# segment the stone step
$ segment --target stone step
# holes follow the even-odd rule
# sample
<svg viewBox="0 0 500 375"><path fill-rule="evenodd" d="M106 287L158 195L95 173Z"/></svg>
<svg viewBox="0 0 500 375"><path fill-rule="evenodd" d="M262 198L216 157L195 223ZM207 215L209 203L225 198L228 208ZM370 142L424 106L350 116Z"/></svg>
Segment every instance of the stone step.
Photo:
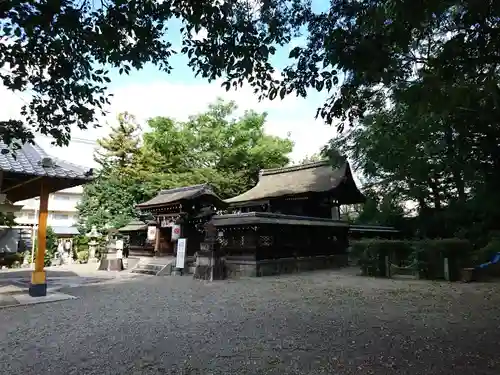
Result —
<svg viewBox="0 0 500 375"><path fill-rule="evenodd" d="M144 274L149 275L156 276L158 272L156 271L145 269L134 269L129 272L139 274Z"/></svg>
<svg viewBox="0 0 500 375"><path fill-rule="evenodd" d="M154 270L159 271L166 265L152 264L138 264L136 267L136 269L149 270Z"/></svg>
<svg viewBox="0 0 500 375"><path fill-rule="evenodd" d="M168 265L169 264L149 263L139 263L129 272L136 273L154 275L159 275L163 269L164 270Z"/></svg>

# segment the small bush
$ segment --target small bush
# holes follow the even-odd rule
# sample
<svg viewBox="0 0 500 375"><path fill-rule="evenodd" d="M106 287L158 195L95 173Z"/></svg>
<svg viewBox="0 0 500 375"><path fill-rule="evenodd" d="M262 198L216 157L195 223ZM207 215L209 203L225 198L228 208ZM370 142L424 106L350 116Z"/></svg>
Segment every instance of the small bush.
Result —
<svg viewBox="0 0 500 375"><path fill-rule="evenodd" d="M472 265L475 266L488 262L493 258L496 253L500 252L500 238L494 238L489 241L487 245L480 249L474 252L471 261Z"/></svg>
<svg viewBox="0 0 500 375"><path fill-rule="evenodd" d="M5 266L9 268L12 268L16 266L21 264L23 260L23 253L4 253L0 254L0 267Z"/></svg>
<svg viewBox="0 0 500 375"><path fill-rule="evenodd" d="M88 250L82 250L77 253L77 259L78 263L86 263L88 262L89 254Z"/></svg>
<svg viewBox="0 0 500 375"><path fill-rule="evenodd" d="M445 279L444 264L444 259L448 258L450 280L458 280L460 276L460 269L468 263L472 252L472 246L470 242L464 239L451 238L449 239L442 239L424 240L415 242L416 251L415 255L418 261L419 272L421 277L428 279Z"/></svg>

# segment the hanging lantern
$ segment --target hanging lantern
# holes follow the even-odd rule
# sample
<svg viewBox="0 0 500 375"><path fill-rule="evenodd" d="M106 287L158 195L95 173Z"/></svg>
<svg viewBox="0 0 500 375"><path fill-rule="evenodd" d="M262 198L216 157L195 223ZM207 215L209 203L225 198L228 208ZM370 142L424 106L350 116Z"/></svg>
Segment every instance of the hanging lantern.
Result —
<svg viewBox="0 0 500 375"><path fill-rule="evenodd" d="M181 234L181 226L177 224L174 224L172 227L171 241L176 241L180 238Z"/></svg>

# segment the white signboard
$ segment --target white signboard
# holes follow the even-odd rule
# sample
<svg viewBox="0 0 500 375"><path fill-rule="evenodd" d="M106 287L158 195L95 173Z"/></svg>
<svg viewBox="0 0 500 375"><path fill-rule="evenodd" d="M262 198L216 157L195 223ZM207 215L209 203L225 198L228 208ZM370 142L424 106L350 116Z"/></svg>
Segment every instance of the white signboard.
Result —
<svg viewBox="0 0 500 375"><path fill-rule="evenodd" d="M147 237L148 241L154 241L156 238L156 229L158 229L154 226L149 226L148 228Z"/></svg>
<svg viewBox="0 0 500 375"><path fill-rule="evenodd" d="M118 250L123 250L124 244L123 240L116 240L115 244L115 248Z"/></svg>
<svg viewBox="0 0 500 375"><path fill-rule="evenodd" d="M179 225L173 225L172 228L171 237L171 241L176 241L180 238L181 234L181 226Z"/></svg>
<svg viewBox="0 0 500 375"><path fill-rule="evenodd" d="M184 268L186 249L187 239L185 238L179 238L177 242L177 247L176 264L176 268Z"/></svg>

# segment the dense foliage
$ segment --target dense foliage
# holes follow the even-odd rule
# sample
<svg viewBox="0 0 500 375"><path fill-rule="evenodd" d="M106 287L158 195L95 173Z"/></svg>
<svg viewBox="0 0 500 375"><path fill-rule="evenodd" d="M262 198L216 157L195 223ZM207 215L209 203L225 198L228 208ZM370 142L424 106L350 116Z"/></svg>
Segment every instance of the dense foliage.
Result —
<svg viewBox="0 0 500 375"><path fill-rule="evenodd" d="M47 226L46 231L46 249L44 255L44 266L50 266L53 259L57 251L58 243L58 238L51 226ZM38 253L38 242L35 238L35 253L34 251L35 257Z"/></svg>
<svg viewBox="0 0 500 375"><path fill-rule="evenodd" d="M151 61L167 73L172 69L168 61L174 52L185 54L193 71L210 81L222 77L227 90L249 83L261 97L273 99L293 94L305 97L309 90L326 91L329 97L317 113L329 123L337 123L341 131L348 122L352 126L330 146L344 153L366 178L368 184L379 198L371 202L370 221L381 222L382 205L398 209L403 201L410 199L416 203L417 217L413 226L423 235L467 237L483 246L489 230L498 229L500 175L500 89L498 80L500 59L500 3L493 1L379 1L331 0L322 6L306 0L231 0L203 2L168 0L109 0L96 4L91 0L15 0L1 3L0 79L11 91L34 94L23 112L26 122L12 120L0 123L0 135L4 141L32 139L34 130L54 136L58 144L67 142L72 123L82 127L95 123L97 112L107 102L106 87L110 80L109 68L115 68L124 74ZM182 181L199 181L201 176L218 182L221 188L234 191L232 180L241 178L226 167L228 179L215 172L226 168L218 164L183 172ZM290 51L288 66L273 67L272 55L300 34L302 43ZM181 46L174 46L167 36L177 25L181 35ZM154 182L155 186L175 186L175 181L166 182L163 175ZM154 154L161 145L157 139L150 151ZM168 176L181 176L180 171ZM166 122L157 128L169 127Z"/></svg>
<svg viewBox="0 0 500 375"><path fill-rule="evenodd" d="M412 101L419 101L418 113L431 112L442 119L447 113L465 123L481 114L481 123L498 116L498 96L497 77L500 54L498 32L500 8L494 1L452 1L440 2L332 0L321 7L306 0L260 0L253 1L229 0L213 2L135 0L135 1L109 0L98 3L91 0L15 0L0 4L1 37L0 54L1 79L11 91L32 92L32 101L23 109L27 122L12 120L2 123L2 138L9 141L16 137L22 140L31 138L33 129L53 135L59 143L67 142L71 124L83 127L95 123L97 109L107 102L106 87L110 80L109 67L126 73L151 61L166 73L171 71L170 58L176 51L187 55L194 72L210 80L225 76L227 90L247 82L259 93L272 99L294 93L306 97L308 89L331 92L331 96L318 113L329 122L339 119L354 121L368 110L378 107L386 94L410 95ZM286 45L303 32L304 43L290 51L291 65L283 67L281 77L277 79L270 59L280 46ZM181 34L181 46L175 45L168 37L175 27ZM207 37L196 37L201 30Z"/></svg>
<svg viewBox="0 0 500 375"><path fill-rule="evenodd" d="M94 225L101 229L107 227L121 227L137 215L134 206L154 196L159 190L205 183L211 184L217 194L224 198L239 194L257 183L259 169L285 166L289 161L287 156L292 150L293 143L289 140L264 134L265 115L247 111L240 117L235 116L236 107L234 103L218 101L203 113L193 116L187 122L180 122L167 117L155 117L148 122L148 130L141 135L138 127L131 115L123 114L118 117L119 126L113 128L110 136L99 141L100 147L95 156L95 160L100 166L97 180L85 186L83 198L79 206L81 224L87 232Z"/></svg>

